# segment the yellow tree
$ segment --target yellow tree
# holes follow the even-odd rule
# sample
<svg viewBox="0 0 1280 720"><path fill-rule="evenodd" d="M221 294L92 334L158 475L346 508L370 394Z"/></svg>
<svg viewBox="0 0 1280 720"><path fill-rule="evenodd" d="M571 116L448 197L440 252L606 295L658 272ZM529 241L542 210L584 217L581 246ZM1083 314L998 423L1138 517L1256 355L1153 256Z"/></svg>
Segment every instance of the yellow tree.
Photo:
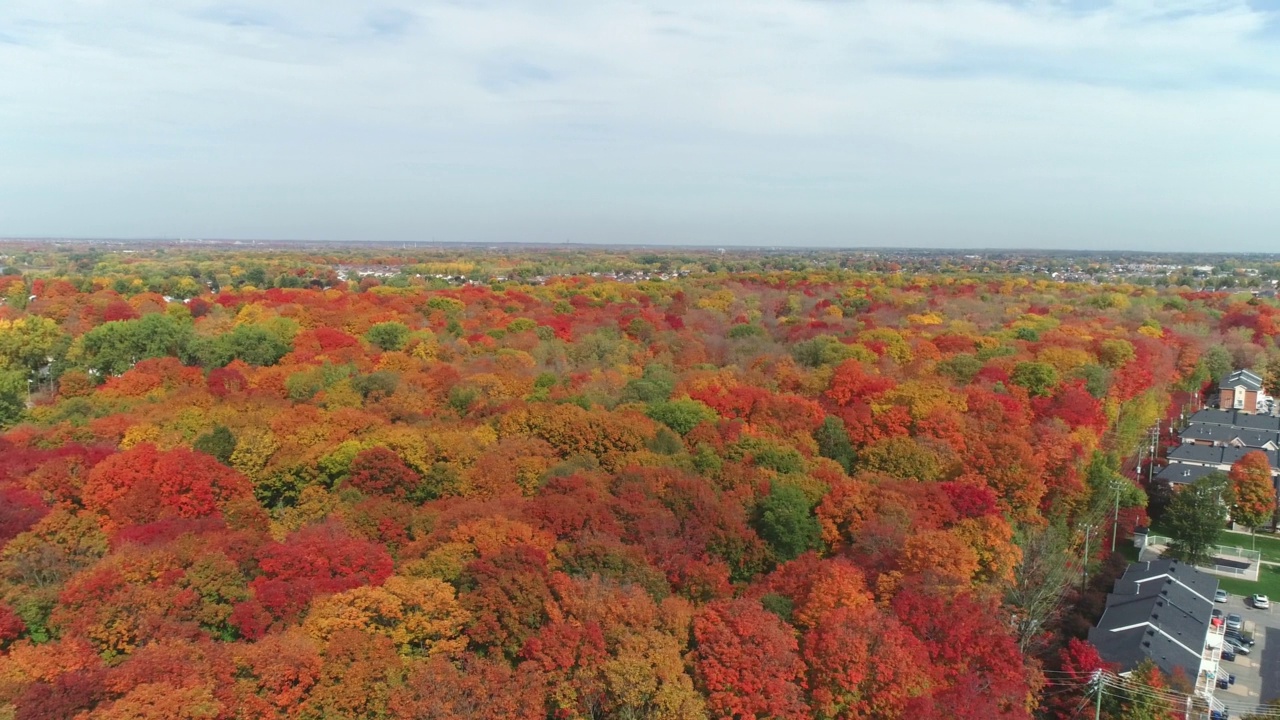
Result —
<svg viewBox="0 0 1280 720"><path fill-rule="evenodd" d="M467 641L460 636L462 628L470 618L468 613L457 601L454 588L435 578L408 578L392 576L380 587L360 587L319 600L314 606L304 625L304 631L323 643L340 630L356 630L388 637L403 655L428 656L457 653L465 647Z"/></svg>
<svg viewBox="0 0 1280 720"><path fill-rule="evenodd" d="M655 631L629 635L621 641L614 657L603 664L603 672L611 705L616 717L649 718L656 720L699 720L707 716L703 699L694 689L692 680L685 670L680 644L671 635Z"/></svg>

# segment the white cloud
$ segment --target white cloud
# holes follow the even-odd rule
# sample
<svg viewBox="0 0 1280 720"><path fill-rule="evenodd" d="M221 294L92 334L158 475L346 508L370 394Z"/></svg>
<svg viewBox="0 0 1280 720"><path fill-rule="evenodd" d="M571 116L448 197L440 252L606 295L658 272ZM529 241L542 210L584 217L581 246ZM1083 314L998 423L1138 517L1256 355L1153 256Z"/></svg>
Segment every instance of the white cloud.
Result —
<svg viewBox="0 0 1280 720"><path fill-rule="evenodd" d="M1271 248L1269 233L1280 217L1271 199L1280 144L1280 73L1271 14L1233 0L1117 0L1113 2L934 0L716 0L356 3L336 0L283 0L238 3L146 0L10 0L0 6L0 189L0 234L317 236L387 238L745 241L777 244L780 232L799 242L1139 246Z"/></svg>

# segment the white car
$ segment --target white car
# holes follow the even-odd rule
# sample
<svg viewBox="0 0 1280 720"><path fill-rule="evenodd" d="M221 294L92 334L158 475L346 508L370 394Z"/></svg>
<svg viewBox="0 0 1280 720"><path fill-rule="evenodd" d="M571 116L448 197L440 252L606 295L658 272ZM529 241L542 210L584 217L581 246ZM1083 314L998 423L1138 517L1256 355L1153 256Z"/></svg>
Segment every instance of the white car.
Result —
<svg viewBox="0 0 1280 720"><path fill-rule="evenodd" d="M1251 606L1257 609L1269 609L1269 599L1266 595L1258 594L1251 595Z"/></svg>
<svg viewBox="0 0 1280 720"><path fill-rule="evenodd" d="M1214 600L1219 603L1223 603L1228 602L1229 596L1226 590L1220 589L1216 591Z"/></svg>

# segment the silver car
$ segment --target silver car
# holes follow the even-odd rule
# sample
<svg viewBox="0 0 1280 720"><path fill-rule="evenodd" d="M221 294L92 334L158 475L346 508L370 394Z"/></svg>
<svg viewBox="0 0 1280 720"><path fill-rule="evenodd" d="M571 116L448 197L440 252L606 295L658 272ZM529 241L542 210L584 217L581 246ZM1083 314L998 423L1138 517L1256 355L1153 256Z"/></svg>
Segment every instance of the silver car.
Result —
<svg viewBox="0 0 1280 720"><path fill-rule="evenodd" d="M1227 630L1240 630L1244 619L1238 614L1232 613L1227 616L1226 623Z"/></svg>

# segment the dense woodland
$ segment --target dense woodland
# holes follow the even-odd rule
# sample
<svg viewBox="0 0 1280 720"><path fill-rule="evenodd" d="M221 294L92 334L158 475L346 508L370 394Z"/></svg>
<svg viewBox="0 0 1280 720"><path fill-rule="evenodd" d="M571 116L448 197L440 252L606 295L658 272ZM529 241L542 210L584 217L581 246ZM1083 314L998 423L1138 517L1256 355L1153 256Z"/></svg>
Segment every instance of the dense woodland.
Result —
<svg viewBox="0 0 1280 720"><path fill-rule="evenodd" d="M1267 362L1280 329L1274 300L1177 288L1063 283L993 273L740 269L615 252L577 274L547 275L554 258L508 256L501 280L463 281L483 262L472 257L323 257L310 253L67 252L35 246L0 263L0 514L0 718L661 718L1070 718L1099 659L1079 639L1100 610L1098 591L1117 562L1102 541L1085 558L1083 526L1105 526L1118 491L1120 538L1145 518L1146 490L1121 473L1152 425L1177 413L1214 376ZM1108 717L1166 717L1138 697L1107 700ZM627 281L588 275L625 266L669 276ZM364 277L339 266L392 268ZM1102 580L1082 591L1084 570Z"/></svg>

